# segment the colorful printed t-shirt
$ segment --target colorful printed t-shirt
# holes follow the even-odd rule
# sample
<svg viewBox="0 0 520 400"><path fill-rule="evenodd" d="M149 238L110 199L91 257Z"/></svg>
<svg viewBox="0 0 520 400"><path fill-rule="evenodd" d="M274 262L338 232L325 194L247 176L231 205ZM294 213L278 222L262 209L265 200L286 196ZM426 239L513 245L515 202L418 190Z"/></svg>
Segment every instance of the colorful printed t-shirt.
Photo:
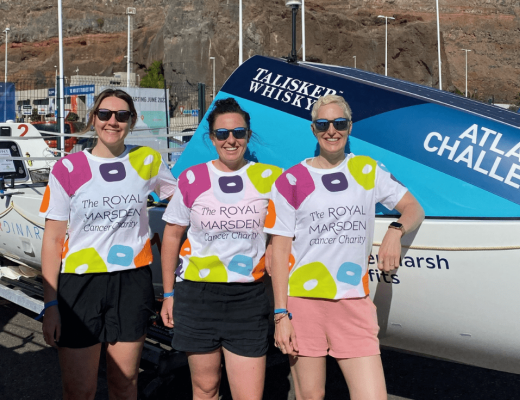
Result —
<svg viewBox="0 0 520 400"><path fill-rule="evenodd" d="M251 162L239 170L227 173L217 170L211 161L188 168L179 176L178 187L163 216L164 221L181 226L191 225L188 231L188 238L181 247L176 275L183 280L206 282L252 282L261 278L265 270L264 256L266 245L266 235L263 230L272 185L282 172L280 168L270 165Z"/></svg>
<svg viewBox="0 0 520 400"><path fill-rule="evenodd" d="M408 190L394 178L383 165L366 156L355 156L351 153L340 165L332 169L317 169L309 166L305 160L283 173L276 182L272 192L272 203L264 231L271 234L294 237L289 265L290 269L288 291L288 296L333 299L364 297L369 293L367 269L368 259L371 252L375 220L375 205L379 202L392 210Z"/></svg>
<svg viewBox="0 0 520 400"><path fill-rule="evenodd" d="M121 271L152 264L152 253L150 244L147 208L147 197L154 189L159 188L159 196L163 199L172 195L176 187L176 180L163 162L159 153L148 147L126 146L124 153L115 158L99 158L86 151L70 154L56 163L51 172L40 210L40 216L54 220L69 221L68 238L64 245L62 257L62 273L74 273L79 274Z"/></svg>

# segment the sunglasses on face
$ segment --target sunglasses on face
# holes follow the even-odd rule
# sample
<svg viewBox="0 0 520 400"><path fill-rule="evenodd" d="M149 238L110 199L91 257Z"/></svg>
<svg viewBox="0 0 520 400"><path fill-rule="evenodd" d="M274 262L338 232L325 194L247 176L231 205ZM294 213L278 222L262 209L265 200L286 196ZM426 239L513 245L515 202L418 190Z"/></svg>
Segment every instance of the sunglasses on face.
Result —
<svg viewBox="0 0 520 400"><path fill-rule="evenodd" d="M351 121L345 118L337 118L333 120L321 119L314 120L313 123L317 131L323 132L328 130L330 125L330 123L332 123L335 129L339 131L347 130Z"/></svg>
<svg viewBox="0 0 520 400"><path fill-rule="evenodd" d="M230 134L232 133L234 138L237 139L244 139L248 133L248 129L243 127L236 127L238 128L230 129L224 129L224 128L213 130L213 133L219 141L227 140Z"/></svg>
<svg viewBox="0 0 520 400"><path fill-rule="evenodd" d="M113 110L103 109L98 109L95 114L96 114L100 121L109 121L114 113L115 117L118 122L123 123L128 122L128 121L132 115L131 111L126 110L112 111Z"/></svg>

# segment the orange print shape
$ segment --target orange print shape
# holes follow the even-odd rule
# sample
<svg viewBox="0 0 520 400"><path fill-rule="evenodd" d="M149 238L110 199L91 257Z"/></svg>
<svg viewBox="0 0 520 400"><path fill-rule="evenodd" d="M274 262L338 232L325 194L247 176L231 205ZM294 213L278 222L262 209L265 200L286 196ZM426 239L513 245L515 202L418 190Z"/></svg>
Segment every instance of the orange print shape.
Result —
<svg viewBox="0 0 520 400"><path fill-rule="evenodd" d="M369 281L368 268L365 274L362 279L365 296L369 294Z"/></svg>
<svg viewBox="0 0 520 400"><path fill-rule="evenodd" d="M50 201L50 188L48 184L45 190L41 205L40 210L42 213L46 212L48 209Z"/></svg>
<svg viewBox="0 0 520 400"><path fill-rule="evenodd" d="M259 262L254 268L252 272L252 275L255 281L256 281L263 277L265 273L265 254L260 260Z"/></svg>
<svg viewBox="0 0 520 400"><path fill-rule="evenodd" d="M67 239L63 245L62 254L61 258L64 259L69 251L69 239Z"/></svg>
<svg viewBox="0 0 520 400"><path fill-rule="evenodd" d="M294 266L295 262L295 259L293 255L291 254L290 254L288 266L289 266L289 272L291 271Z"/></svg>
<svg viewBox="0 0 520 400"><path fill-rule="evenodd" d="M268 228L273 228L275 224L276 220L276 212L274 203L270 200L269 200L267 209L267 213L265 221L265 227Z"/></svg>
<svg viewBox="0 0 520 400"><path fill-rule="evenodd" d="M184 243L182 245L180 251L180 256L192 255L191 254L191 244L189 240L190 239L186 239Z"/></svg>
<svg viewBox="0 0 520 400"><path fill-rule="evenodd" d="M153 261L153 257L150 240L148 238L143 248L139 253L134 259L134 263L137 269L138 268L144 266L150 265Z"/></svg>

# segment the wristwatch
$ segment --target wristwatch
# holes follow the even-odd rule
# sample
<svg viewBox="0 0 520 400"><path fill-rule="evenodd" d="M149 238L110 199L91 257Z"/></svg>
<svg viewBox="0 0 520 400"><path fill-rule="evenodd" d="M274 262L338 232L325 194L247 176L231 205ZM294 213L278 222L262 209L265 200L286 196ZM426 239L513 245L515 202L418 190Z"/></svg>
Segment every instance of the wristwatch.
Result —
<svg viewBox="0 0 520 400"><path fill-rule="evenodd" d="M402 232L402 236L403 236L407 233L406 232L403 225L401 223L397 222L393 222L387 227L390 228L400 230Z"/></svg>

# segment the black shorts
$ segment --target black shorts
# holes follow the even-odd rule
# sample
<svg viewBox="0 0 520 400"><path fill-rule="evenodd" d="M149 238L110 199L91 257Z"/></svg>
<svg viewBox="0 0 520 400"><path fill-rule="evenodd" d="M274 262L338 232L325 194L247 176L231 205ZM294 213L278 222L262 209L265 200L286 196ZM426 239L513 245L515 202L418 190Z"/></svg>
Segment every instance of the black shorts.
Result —
<svg viewBox="0 0 520 400"><path fill-rule="evenodd" d="M78 348L85 348L99 343L130 342L136 341L146 333L148 320L153 311L154 303L154 295L151 270L149 266L135 269L109 273L96 273L80 275L72 274L60 274L58 286L58 304L61 320L61 336L58 343L59 347Z"/></svg>
<svg viewBox="0 0 520 400"><path fill-rule="evenodd" d="M174 311L174 336L172 342L172 347L177 350L188 352L201 353L207 352L223 347L235 354L248 357L260 357L267 353L268 345L268 319L270 312L270 305L263 282L249 283L211 283L184 281L175 284Z"/></svg>

